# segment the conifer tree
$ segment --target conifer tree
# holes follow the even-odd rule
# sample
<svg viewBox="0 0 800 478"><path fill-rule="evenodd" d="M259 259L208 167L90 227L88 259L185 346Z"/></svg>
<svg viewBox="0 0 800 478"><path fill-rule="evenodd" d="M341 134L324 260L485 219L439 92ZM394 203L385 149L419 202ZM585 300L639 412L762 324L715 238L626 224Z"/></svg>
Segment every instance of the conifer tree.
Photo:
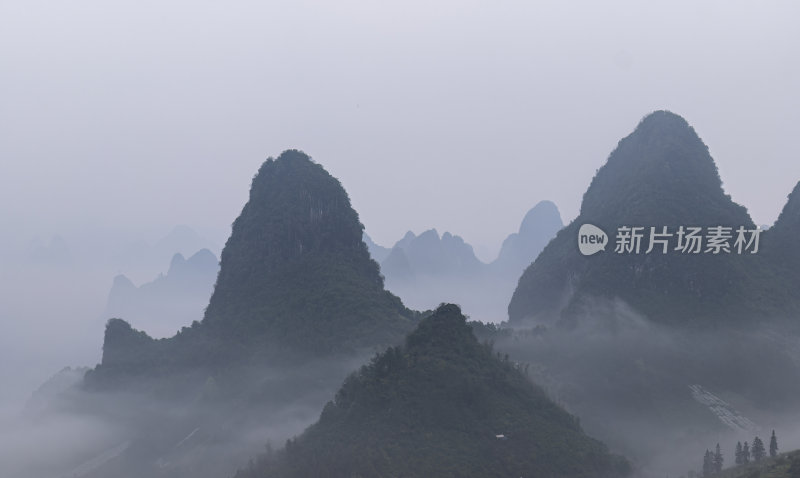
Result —
<svg viewBox="0 0 800 478"><path fill-rule="evenodd" d="M766 457L766 451L762 440L756 435L752 443L752 455L754 462L759 462Z"/></svg>
<svg viewBox="0 0 800 478"><path fill-rule="evenodd" d="M735 463L736 465L740 465L744 463L743 458L743 450L742 443L739 441L736 446L735 453Z"/></svg>
<svg viewBox="0 0 800 478"><path fill-rule="evenodd" d="M722 471L723 467L724 460L719 443L716 445L716 449L713 458L714 469L716 473L720 473Z"/></svg>
<svg viewBox="0 0 800 478"><path fill-rule="evenodd" d="M704 454L703 465L702 469L703 477L710 477L714 472L714 456L712 452L707 449Z"/></svg>
<svg viewBox="0 0 800 478"><path fill-rule="evenodd" d="M776 435L774 430L772 430L772 434L770 440L769 449L769 453L770 457L776 457L778 452L778 447Z"/></svg>

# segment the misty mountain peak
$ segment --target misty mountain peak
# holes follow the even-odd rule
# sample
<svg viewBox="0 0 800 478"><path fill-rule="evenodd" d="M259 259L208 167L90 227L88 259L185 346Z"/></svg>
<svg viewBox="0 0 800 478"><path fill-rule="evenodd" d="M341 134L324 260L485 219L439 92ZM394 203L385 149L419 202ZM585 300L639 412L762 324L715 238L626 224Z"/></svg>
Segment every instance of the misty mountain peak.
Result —
<svg viewBox="0 0 800 478"><path fill-rule="evenodd" d="M153 281L143 283L137 288L126 276L119 276L115 279L108 296L104 317L123 317L155 337L167 337L172 335L183 326L201 318L214 284L219 269L217 257L207 249L202 249L186 259L181 253L174 254L167 272L159 274Z"/></svg>
<svg viewBox="0 0 800 478"><path fill-rule="evenodd" d="M417 238L419 241L424 242L428 241L431 242L439 242L440 238L438 231L434 228L427 230L420 234Z"/></svg>
<svg viewBox="0 0 800 478"><path fill-rule="evenodd" d="M412 243L418 238L413 232L409 230L404 235L394 246L403 249L407 249L411 243Z"/></svg>
<svg viewBox="0 0 800 478"><path fill-rule="evenodd" d="M617 254L612 247L588 260L580 254L575 242L580 226L586 224L597 226L611 236L620 227L667 227L674 231L681 226L747 228L755 227L745 208L735 202L725 193L715 164L706 146L691 126L682 117L667 111L657 111L643 118L633 132L621 140L598 171L584 195L580 215L551 241L521 277L508 308L510 320L558 320L565 317L576 318L591 302L590 297L618 298L655 321L702 323L711 316L729 321L733 311L739 309L731 298L760 294L756 278L760 272L747 258L708 254L689 255L676 252L674 247L664 254Z"/></svg>
<svg viewBox="0 0 800 478"><path fill-rule="evenodd" d="M564 225L557 207L552 201L544 200L539 202L531 209L526 214L520 226L519 235L528 236L540 235L545 231L549 234L553 234Z"/></svg>
<svg viewBox="0 0 800 478"><path fill-rule="evenodd" d="M174 255L168 271L168 276L176 277L189 276L195 276L199 274L207 274L207 271L218 269L218 260L214 254L208 249L201 249L187 259L185 259L183 255L179 253Z"/></svg>
<svg viewBox="0 0 800 478"><path fill-rule="evenodd" d="M189 258L186 262L195 263L211 264L219 262L217 258L208 248L203 248L198 251Z"/></svg>
<svg viewBox="0 0 800 478"><path fill-rule="evenodd" d="M697 136L693 129L683 117L668 110L657 110L645 116L640 122L636 129L638 133L646 136L652 139L664 137L665 133L672 134L690 134L696 137Z"/></svg>
<svg viewBox="0 0 800 478"><path fill-rule="evenodd" d="M606 446L584 434L576 419L555 404L511 362L494 355L490 347L479 344L458 306L446 303L421 322L403 346L389 348L347 379L331 402L326 405L318 421L296 439L290 441L281 453L239 473L236 478L275 477L394 476L423 477L456 476L468 478L510 476L623 477L630 467L625 459L610 454Z"/></svg>
<svg viewBox="0 0 800 478"><path fill-rule="evenodd" d="M524 269L531 264L545 246L563 226L559 210L553 202L544 200L539 202L525 214L519 228L519 232L510 234L504 241L497 258L492 264L495 271L516 281Z"/></svg>
<svg viewBox="0 0 800 478"><path fill-rule="evenodd" d="M472 247L464 242L462 238L446 231L441 237L436 229L429 229L416 236L410 231L395 245L394 249L381 264L383 272L395 284L400 281L405 281L421 275L430 277L443 276L457 276L462 274L475 272L483 265L475 256Z"/></svg>
<svg viewBox="0 0 800 478"><path fill-rule="evenodd" d="M181 253L177 253L173 255L171 260L168 272L169 273L182 267L186 263L186 259L184 257Z"/></svg>
<svg viewBox="0 0 800 478"><path fill-rule="evenodd" d="M409 313L396 298L384 290L382 277L363 240L363 227L341 183L307 155L299 150L287 150L276 158L269 158L261 166L253 179L248 201L233 224L231 235L222 251L218 279L203 321L226 334L240 334L236 330L247 329L249 338L264 335L285 345L294 344L318 353L349 348L384 340L411 326L401 316ZM314 337L303 334L303 330L316 330Z"/></svg>
<svg viewBox="0 0 800 478"><path fill-rule="evenodd" d="M113 367L125 367L141 361L141 355L146 351L146 347L153 341L146 333L136 330L126 321L118 318L113 318L107 321L104 338L102 364Z"/></svg>
<svg viewBox="0 0 800 478"><path fill-rule="evenodd" d="M743 207L735 205L724 192L717 168L706 146L690 125L681 117L668 111L657 111L645 117L631 134L621 140L593 179L583 198L580 215L587 220L608 220L642 224L654 222L660 225L674 225L678 223L705 223L709 218L703 216L702 211L713 209L730 211L728 220L744 225L752 224ZM694 207L701 202L708 204L707 208Z"/></svg>
<svg viewBox="0 0 800 478"><path fill-rule="evenodd" d="M434 314L422 320L418 326L406 339L407 346L411 349L427 347L442 347L447 348L458 347L466 342L478 344L471 329L467 324L466 319L459 306L452 304L442 304L436 310Z"/></svg>
<svg viewBox="0 0 800 478"><path fill-rule="evenodd" d="M133 290L137 288L132 281L128 277L123 274L120 274L114 277L113 282L112 289L122 290L124 291Z"/></svg>

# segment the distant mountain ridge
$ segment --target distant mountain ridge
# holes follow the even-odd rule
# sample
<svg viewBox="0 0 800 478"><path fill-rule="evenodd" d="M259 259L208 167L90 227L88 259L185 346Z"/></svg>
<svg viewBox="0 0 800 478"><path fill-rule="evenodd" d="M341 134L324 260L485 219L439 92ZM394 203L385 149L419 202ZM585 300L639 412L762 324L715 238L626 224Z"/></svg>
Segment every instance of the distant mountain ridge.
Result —
<svg viewBox="0 0 800 478"><path fill-rule="evenodd" d="M124 238L115 236L108 238L115 245L107 252L110 256L106 259L116 270L124 272L127 277L132 278L137 282L142 281L156 273L163 270L164 264L169 263L177 252L186 258L205 248L216 255L220 249L218 244L204 237L191 227L184 225L175 225L166 234L151 243L140 238L136 239L129 237Z"/></svg>
<svg viewBox="0 0 800 478"><path fill-rule="evenodd" d="M379 245L375 243L369 235L365 231L363 238L365 243L372 258L380 265L388 256L391 250L390 248L384 247Z"/></svg>
<svg viewBox="0 0 800 478"><path fill-rule="evenodd" d="M374 258L380 258L381 272L385 277L388 288L399 295L410 305L419 309L433 308L443 300L460 304L471 317L486 321L497 322L505 318L508 302L522 272L563 225L557 207L551 201L540 201L525 215L518 232L512 233L505 239L497 258L488 265L477 258L472 247L459 236L446 232L440 236L436 229L429 229L418 235L409 230L391 249L379 246L370 239L366 241Z"/></svg>
<svg viewBox="0 0 800 478"><path fill-rule="evenodd" d="M417 236L410 231L393 247L392 252L399 248L406 257L410 268L414 275L440 276L460 276L479 273L484 265L475 255L472 246L464 242L462 238L446 232L440 236L436 229L430 229ZM395 271L390 267L392 263L387 263L381 270L388 277L394 277Z"/></svg>
<svg viewBox="0 0 800 478"><path fill-rule="evenodd" d="M557 206L552 201L541 201L528 211L523 219L518 232L510 234L504 241L497 257L491 264L496 274L500 273L518 279L525 268L532 263L547 244L564 225Z"/></svg>
<svg viewBox="0 0 800 478"><path fill-rule="evenodd" d="M125 275L115 276L103 317L123 318L152 335L163 337L172 335L182 327L187 326L202 315L211 294L219 269L218 259L207 249L202 249L187 259L180 253L173 255L167 274L161 274L154 280L136 287Z"/></svg>

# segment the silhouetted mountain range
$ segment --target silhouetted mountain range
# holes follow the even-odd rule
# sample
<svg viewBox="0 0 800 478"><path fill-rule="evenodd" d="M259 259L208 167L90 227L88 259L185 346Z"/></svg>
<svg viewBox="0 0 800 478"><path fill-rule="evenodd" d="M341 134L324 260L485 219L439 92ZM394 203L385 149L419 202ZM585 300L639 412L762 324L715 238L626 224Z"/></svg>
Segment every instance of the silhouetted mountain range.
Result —
<svg viewBox="0 0 800 478"><path fill-rule="evenodd" d="M675 472L674 456L711 439L728 439L746 426L796 416L800 381L796 318L799 257L791 240L800 230L800 194L796 187L775 226L763 234L759 253L686 253L674 247L654 252L615 251L615 234L627 227L722 227L756 229L744 208L727 196L706 146L683 118L663 110L649 115L613 151L588 188L578 218L549 239L562 224L555 205L544 201L531 210L492 264L481 263L464 240L447 232L408 233L389 250L364 239L364 229L341 184L302 152L291 150L265 162L254 177L249 197L223 250L216 284L205 315L167 339L155 339L118 317L107 322L102 361L57 406L112 425L92 452L83 452L65 475L84 478L195 477L229 476L270 439L281 441L320 419L283 449L268 453L240 474L250 476L622 476L629 466L589 434L663 475ZM607 250L588 256L580 253L578 231L585 222L608 232ZM186 285L200 274L177 255L168 274L154 283L167 285L170 275ZM464 307L443 304L434 314L413 312L383 286L388 288L421 303L460 302ZM508 325L468 324L461 310L476 318L502 319L498 304L505 305L512 291ZM59 391L76 376L67 370L42 389ZM345 380L370 355L376 358ZM133 286L119 278L119 291ZM547 393L527 380L529 374Z"/></svg>
<svg viewBox="0 0 800 478"><path fill-rule="evenodd" d="M143 239L125 239L114 236L116 243L108 253L108 262L117 270L123 272L129 277L149 278L157 271L163 271L164 264L168 264L176 253L188 257L203 249L207 249L213 253L219 252L219 245L201 235L191 227L184 225L176 225L165 235L152 243L147 242Z"/></svg>
<svg viewBox="0 0 800 478"><path fill-rule="evenodd" d="M686 472L676 455L720 442L732 444L754 430L794 422L800 390L800 354L796 345L798 335L797 256L792 239L800 230L797 187L776 224L764 233L745 235L760 237L758 253L753 242L737 252L737 228L751 232L756 229L745 208L735 203L722 189L722 182L706 146L683 117L662 110L646 116L629 136L622 139L594 178L584 196L579 216L561 230L524 272L508 308L510 328L480 328L499 350L509 353L514 359L532 363L533 377L569 410L580 416L587 431L638 463L646 463L653 477ZM579 231L584 224L596 226L607 234L604 250L582 255ZM701 246L697 252L687 252L679 243L681 226L700 228ZM714 253L709 239L717 227L729 228L728 249ZM632 227L642 227L643 238L637 253L630 240ZM651 227L664 236L650 248Z"/></svg>
<svg viewBox="0 0 800 478"><path fill-rule="evenodd" d="M387 287L401 297L408 305L420 309L428 309L434 307L443 300L457 303L474 319L496 322L505 319L507 305L521 273L536 257L542 249L562 226L561 218L555 204L549 201L541 201L525 215L518 232L510 234L504 241L498 256L492 263L486 264L477 258L472 247L460 237L447 232L440 236L435 229L425 231L418 236L409 230L391 249L383 248L370 240L373 258L384 257L381 262L381 273L385 276Z"/></svg>
<svg viewBox="0 0 800 478"><path fill-rule="evenodd" d="M161 274L154 280L137 287L124 275L115 276L103 317L123 318L153 336L160 337L170 336L202 315L212 292L219 269L218 259L208 249L202 249L187 259L180 253L174 255L166 274Z"/></svg>
<svg viewBox="0 0 800 478"><path fill-rule="evenodd" d="M471 246L465 243L461 237L453 235L447 232L440 237L435 228L424 232L418 236L409 231L392 249L404 255L413 276L423 276L448 278L471 276L484 272L484 264L477 259ZM403 270L395 272L391 261L382 263L382 270L388 281L397 275L405 274Z"/></svg>

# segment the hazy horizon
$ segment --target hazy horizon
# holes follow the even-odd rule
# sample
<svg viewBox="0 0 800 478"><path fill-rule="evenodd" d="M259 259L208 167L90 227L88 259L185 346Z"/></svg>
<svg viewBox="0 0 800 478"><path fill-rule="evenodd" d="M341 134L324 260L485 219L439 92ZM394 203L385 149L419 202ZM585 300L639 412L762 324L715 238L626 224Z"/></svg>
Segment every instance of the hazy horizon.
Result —
<svg viewBox="0 0 800 478"><path fill-rule="evenodd" d="M141 232L153 240L177 224L186 224L222 242L245 200L249 182L262 160L289 148L303 149L343 182L370 235L378 244L391 245L409 229L418 232L432 228L457 234L489 255L496 253L504 237L517 228L524 213L541 199L554 200L567 223L577 215L582 193L619 139L630 133L643 115L664 108L684 116L709 146L729 195L749 209L757 224L772 224L800 175L794 128L800 118L797 57L800 35L792 25L800 6L786 1L763 4L674 2L645 6L633 2L549 4L440 2L434 8L418 2L377 6L353 1L333 6L312 3L238 4L125 2L112 5L89 1L70 5L51 2L6 2L0 9L3 65L0 134L2 222L18 238L73 236L98 228Z"/></svg>

